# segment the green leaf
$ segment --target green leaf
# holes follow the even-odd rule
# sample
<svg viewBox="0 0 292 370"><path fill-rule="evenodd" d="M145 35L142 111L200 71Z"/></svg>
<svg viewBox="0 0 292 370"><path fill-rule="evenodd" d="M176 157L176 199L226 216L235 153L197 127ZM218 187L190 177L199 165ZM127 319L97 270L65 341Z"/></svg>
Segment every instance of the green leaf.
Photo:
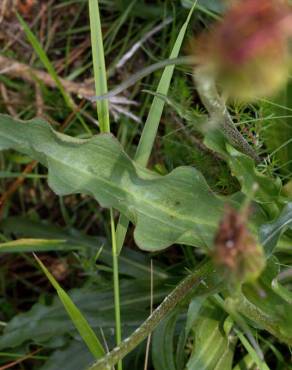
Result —
<svg viewBox="0 0 292 370"><path fill-rule="evenodd" d="M60 245L48 243L47 246L48 250L56 250L56 246L64 249L62 250L77 250L86 256L95 256L98 249L103 248L99 256L98 261L112 267L112 255L110 246L105 238L88 236L75 229L66 230L60 227L52 225L47 222L38 222L26 217L11 217L1 221L0 228L9 238L11 233L19 237L40 239L45 239L49 242L56 240L61 240L65 242ZM155 261L151 273L150 260L151 256L138 251L131 250L130 248L125 248L122 252L119 259L119 269L121 274L132 277L136 279L143 279L149 281L152 272L154 279L165 279L170 276L165 270L165 266L161 265ZM27 245L26 252L34 252L39 250L37 242ZM21 252L15 246L10 252ZM5 251L0 248L0 253ZM22 253L25 250L21 249Z"/></svg>
<svg viewBox="0 0 292 370"><path fill-rule="evenodd" d="M36 53L45 67L52 78L55 82L66 103L69 108L72 108L73 106L72 100L65 90L52 63L50 61L45 51L38 40L25 21L18 13L17 17L26 35L26 36L33 47Z"/></svg>
<svg viewBox="0 0 292 370"><path fill-rule="evenodd" d="M197 296L192 299L189 305L187 313L187 318L186 318L184 330L181 331L178 341L176 352L176 366L177 370L181 370L185 369L186 359L186 353L185 348L187 340L194 324L197 319L199 313L202 306L208 295L213 294L210 292L209 294L201 296Z"/></svg>
<svg viewBox="0 0 292 370"><path fill-rule="evenodd" d="M145 124L137 150L135 157L135 159L141 166L146 166L149 159L154 142L165 103L163 100L155 96L151 105ZM180 51L182 43L184 39L187 28L194 10L196 6L196 0L192 5L191 9L185 22L181 28L169 57L171 59L177 57ZM170 85L171 80L173 75L175 66L173 65L165 67L157 88L156 93L164 95L167 95Z"/></svg>
<svg viewBox="0 0 292 370"><path fill-rule="evenodd" d="M276 219L269 223L265 224L261 226L259 234L260 240L265 250L267 255L270 256L273 252L274 248L275 248L280 237L287 229L292 228L292 201L285 206L280 215Z"/></svg>
<svg viewBox="0 0 292 370"><path fill-rule="evenodd" d="M151 154L154 143L157 133L163 110L166 102L155 96L153 100L142 132L134 159L140 166L146 167ZM192 4L192 5L186 20L182 26L179 32L176 40L169 57L170 59L175 58L178 56L184 39L187 28L196 5L196 3ZM157 94L167 95L174 72L176 66L172 65L165 68L160 79L156 92ZM117 228L117 248L119 253L123 245L128 225L128 221L126 217L122 215L120 218Z"/></svg>
<svg viewBox="0 0 292 370"><path fill-rule="evenodd" d="M77 338L70 341L69 345L54 351L50 356L43 366L37 370L81 370L85 369L92 363L94 359L88 350L84 343ZM133 352L126 357L123 362L123 366L125 369L140 370L143 368L144 358L145 355L142 348L137 349L139 350Z"/></svg>
<svg viewBox="0 0 292 370"><path fill-rule="evenodd" d="M283 285L279 283L279 280L277 276L272 282L272 288L276 294L282 298L288 303L291 305L292 305L292 294L290 290L286 287Z"/></svg>
<svg viewBox="0 0 292 370"><path fill-rule="evenodd" d="M62 250L77 250L79 249L77 245L68 246L65 240L57 240L51 239L53 240L43 239L33 239L20 239L13 241L2 243L0 243L0 253L33 252L31 251L37 252L41 251Z"/></svg>
<svg viewBox="0 0 292 370"><path fill-rule="evenodd" d="M162 321L154 332L152 342L152 358L155 370L176 370L174 355L174 334L178 316L178 310L176 309Z"/></svg>
<svg viewBox="0 0 292 370"><path fill-rule="evenodd" d="M74 340L64 349L60 349L53 352L53 353L46 362L45 365L40 368L40 370L54 370L58 369L67 370L79 370L84 369L95 359L88 350L84 343Z"/></svg>
<svg viewBox="0 0 292 370"><path fill-rule="evenodd" d="M231 146L227 144L227 150L229 154L228 162L233 175L237 178L241 185L241 191L251 199L253 199L262 205L262 206L269 214L271 218L279 213L279 200L282 186L280 178L273 179L259 172L255 166L254 162L251 158L241 153ZM255 189L255 185L257 185L257 189Z"/></svg>
<svg viewBox="0 0 292 370"><path fill-rule="evenodd" d="M274 178L260 172L256 167L254 162L251 158L240 152L227 143L222 132L217 129L209 131L206 135L204 142L209 148L221 154L226 160L231 170L233 176L237 178L241 186L241 192L245 194L250 199L254 200L259 203L269 216L270 220L278 215L283 202L281 198L282 183L279 177Z"/></svg>
<svg viewBox="0 0 292 370"><path fill-rule="evenodd" d="M226 314L219 307L215 306L209 302L206 302L201 309L196 321L193 326L193 330L195 338L193 351L187 365L187 370L227 370L232 368L233 354L234 353L235 341L229 336L232 325L228 320L226 322Z"/></svg>
<svg viewBox="0 0 292 370"><path fill-rule="evenodd" d="M224 3L224 1L220 0L215 1L213 0L198 0L197 3L197 7L198 5L199 9L205 10L217 13L223 13L226 7ZM195 0L181 0L182 7L189 8L194 4Z"/></svg>
<svg viewBox="0 0 292 370"><path fill-rule="evenodd" d="M183 243L195 246L212 247L214 234L223 209L224 199L218 197L211 191L202 175L195 168L183 167L177 168L166 176L161 176L143 168L131 161L115 138L109 134L101 134L86 140L77 139L56 132L40 118L25 122L4 115L0 115L0 150L11 148L29 155L49 168L48 182L50 186L57 194L62 195L82 192L93 196L102 206L117 209L136 225L134 236L136 242L139 247L146 250L157 250L165 248L175 243Z"/></svg>
<svg viewBox="0 0 292 370"><path fill-rule="evenodd" d="M105 353L103 347L99 341L93 330L88 323L86 319L71 299L69 295L63 290L54 277L48 270L45 266L37 256L35 257L39 265L46 276L55 289L64 307L75 326L88 348L95 358L101 358Z"/></svg>
<svg viewBox="0 0 292 370"><path fill-rule="evenodd" d="M245 336L239 330L235 330L236 334L240 340L243 346L244 346L248 353L251 357L253 361L253 363L257 365L258 370L270 370L270 369L264 361L260 359L257 353Z"/></svg>
<svg viewBox="0 0 292 370"><path fill-rule="evenodd" d="M89 13L90 19L91 41L93 62L95 83L96 95L104 95L107 91L107 79L105 63L103 43L102 31L99 8L97 0L89 0ZM108 100L97 101L97 110L100 127L101 132L110 132L109 111Z"/></svg>
<svg viewBox="0 0 292 370"><path fill-rule="evenodd" d="M276 258L273 257L268 260L267 266L260 278L258 288L251 285L244 285L242 291L243 293L240 299L237 300L237 308L240 313L250 320L251 320L259 327L268 331L280 340L290 345L292 344L292 325L291 304L284 298L275 291L272 287L272 281L279 275L279 263Z"/></svg>
<svg viewBox="0 0 292 370"><path fill-rule="evenodd" d="M0 337L0 349L15 347L29 341L37 344L48 345L56 347L56 341L65 335L76 336L77 334L76 329L63 307L58 297L55 297L51 305L46 306L40 303L35 303L29 311L16 315L5 327ZM113 328L115 324L114 319L114 304L112 286L103 284L87 288L83 288L75 289L69 292L70 298L80 310L96 333L100 333L100 328L102 328L106 336L109 346L114 345ZM149 281L134 279L121 281L121 304L123 331L124 335L126 336L136 329L145 319L149 314L150 294ZM155 304L159 303L170 291L174 283L173 279L161 280L155 279L153 300Z"/></svg>
<svg viewBox="0 0 292 370"><path fill-rule="evenodd" d="M195 323L198 318L198 313L199 315L202 306L206 299L206 297L200 297L200 296L192 299L192 301L191 301L188 309L186 326L185 330L186 332L186 336L188 336Z"/></svg>

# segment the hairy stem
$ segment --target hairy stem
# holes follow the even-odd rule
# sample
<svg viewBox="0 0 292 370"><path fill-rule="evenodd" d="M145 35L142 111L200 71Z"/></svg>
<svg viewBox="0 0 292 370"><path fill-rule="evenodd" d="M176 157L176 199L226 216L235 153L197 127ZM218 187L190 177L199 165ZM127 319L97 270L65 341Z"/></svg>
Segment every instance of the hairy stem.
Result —
<svg viewBox="0 0 292 370"><path fill-rule="evenodd" d="M258 164L261 160L256 152L249 144L237 129L234 124L232 119L223 101L220 97L217 91L214 80L210 77L199 67L193 74L197 89L197 90L204 105L212 118L214 115L218 121L219 120L221 128L225 136L231 144L250 157L255 160Z"/></svg>
<svg viewBox="0 0 292 370"><path fill-rule="evenodd" d="M88 370L110 370L117 362L123 358L142 342L157 326L177 304L183 300L192 289L196 287L211 273L213 273L214 269L212 263L209 261L202 265L199 269L185 278L163 301L153 312L144 323L118 346L102 358L96 361L93 365L88 368Z"/></svg>

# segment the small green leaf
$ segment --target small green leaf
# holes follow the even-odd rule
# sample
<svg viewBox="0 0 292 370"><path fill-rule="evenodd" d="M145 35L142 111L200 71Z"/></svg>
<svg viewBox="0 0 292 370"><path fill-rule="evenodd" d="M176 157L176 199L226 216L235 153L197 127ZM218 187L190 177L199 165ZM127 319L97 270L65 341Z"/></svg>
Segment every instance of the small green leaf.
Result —
<svg viewBox="0 0 292 370"><path fill-rule="evenodd" d="M247 284L243 286L241 298L237 300L237 308L239 312L249 319L254 321L260 327L268 331L280 340L290 345L292 344L292 325L291 304L274 290L272 287L272 281L279 275L279 263L277 259L272 256L268 261L267 267L259 279L257 287Z"/></svg>
<svg viewBox="0 0 292 370"><path fill-rule="evenodd" d="M282 186L280 178L276 178L274 179L263 174L258 171L252 159L241 153L227 143L227 150L229 155L228 162L233 174L237 178L241 185L241 191L250 198L255 200L262 205L263 208L269 213L270 217L276 216L279 212L279 207L280 195ZM257 189L254 188L256 184Z"/></svg>
<svg viewBox="0 0 292 370"><path fill-rule="evenodd" d="M221 131L217 129L213 129L208 132L205 137L204 142L209 148L221 154L226 160L231 170L233 176L237 178L241 186L241 191L250 199L252 199L259 203L261 206L267 213L271 219L278 215L283 203L283 199L281 199L282 182L279 177L273 178L260 172L257 168L253 160L227 143L225 138Z"/></svg>
<svg viewBox="0 0 292 370"><path fill-rule="evenodd" d="M103 348L97 337L85 318L80 311L75 305L69 296L60 286L56 280L53 276L44 265L39 258L35 254L35 258L42 270L49 280L55 289L63 305L82 338L93 355L96 358L102 357L105 353Z"/></svg>
<svg viewBox="0 0 292 370"><path fill-rule="evenodd" d="M292 201L285 206L280 215L276 219L269 223L262 225L260 229L260 240L265 250L267 255L270 256L273 252L274 248L275 248L280 237L287 229L292 228Z"/></svg>

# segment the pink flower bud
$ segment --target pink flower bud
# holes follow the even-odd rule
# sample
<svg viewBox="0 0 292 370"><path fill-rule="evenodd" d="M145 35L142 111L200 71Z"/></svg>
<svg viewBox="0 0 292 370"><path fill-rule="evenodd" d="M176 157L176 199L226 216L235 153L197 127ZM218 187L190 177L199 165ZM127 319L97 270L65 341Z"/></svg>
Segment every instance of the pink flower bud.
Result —
<svg viewBox="0 0 292 370"><path fill-rule="evenodd" d="M218 229L214 242L214 250L212 254L215 264L223 273L228 280L232 285L241 283L254 281L261 273L265 265L265 259L263 250L250 233L247 226L246 213L241 213L232 208L228 207Z"/></svg>
<svg viewBox="0 0 292 370"><path fill-rule="evenodd" d="M287 79L289 71L288 37L292 34L292 11L286 2L281 0L241 0L234 3L226 14L221 22L216 24L211 30L200 37L194 50L202 68L206 68L206 72L211 73L224 90L232 97L247 100L274 93Z"/></svg>

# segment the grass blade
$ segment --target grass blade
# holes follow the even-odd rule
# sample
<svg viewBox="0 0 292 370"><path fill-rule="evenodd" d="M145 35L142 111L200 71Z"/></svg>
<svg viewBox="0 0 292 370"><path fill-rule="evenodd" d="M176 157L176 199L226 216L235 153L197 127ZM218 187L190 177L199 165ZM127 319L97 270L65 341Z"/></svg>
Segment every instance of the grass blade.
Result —
<svg viewBox="0 0 292 370"><path fill-rule="evenodd" d="M150 156L159 125L165 103L166 102L155 95L139 142L135 157L136 162L143 166L146 166ZM171 59L178 57L187 28L197 2L196 0L188 14L188 16L179 33L170 55ZM167 95L172 77L174 72L175 65L170 65L165 68L162 75L156 91L157 94ZM116 232L117 252L120 253L124 242L129 222L125 216L121 215L118 223Z"/></svg>
<svg viewBox="0 0 292 370"><path fill-rule="evenodd" d="M135 159L140 165L146 166L149 159L154 142L165 103L165 102L158 97L155 96L152 103L139 143L135 157ZM177 58L182 45L187 28L193 12L196 6L196 1L190 11L187 18L180 31L177 38L169 58ZM167 95L172 77L173 76L175 65L165 67L158 86L156 92L159 94Z"/></svg>
<svg viewBox="0 0 292 370"><path fill-rule="evenodd" d="M19 239L2 243L0 243L0 253L21 253L35 251L45 251L68 250L68 245L66 244L66 240L58 239L44 239L22 238L24 239ZM73 245L69 250L77 250L79 249L77 245Z"/></svg>
<svg viewBox="0 0 292 370"><path fill-rule="evenodd" d="M79 120L85 131L91 136L92 134L90 130L87 126L80 114L77 112L73 102L70 96L66 91L63 86L53 65L50 61L45 51L40 43L25 21L20 15L16 13L18 19L25 33L28 40L34 49L34 50L52 78L55 82L68 108L75 112L76 116Z"/></svg>
<svg viewBox="0 0 292 370"><path fill-rule="evenodd" d="M94 75L96 94L101 95L107 93L107 80L102 32L100 17L98 0L89 0L89 9L90 21L91 39ZM119 280L119 263L116 243L114 218L112 209L110 209L111 230L112 238L112 249L113 271L114 296L115 308L115 321L116 343L118 345L120 344L122 339L121 332L120 297ZM109 109L109 104L107 99L97 102L97 113L101 132L110 132ZM117 369L122 370L122 361L119 361Z"/></svg>
<svg viewBox="0 0 292 370"><path fill-rule="evenodd" d="M70 97L66 92L62 84L54 67L45 52L40 43L23 18L18 14L17 13L17 17L25 33L28 40L34 49L34 50L43 64L44 66L55 82L59 90L62 95L67 106L72 109L73 107L73 102L72 102Z"/></svg>
<svg viewBox="0 0 292 370"><path fill-rule="evenodd" d="M53 276L48 270L38 257L35 254L34 256L40 267L48 279L55 289L64 307L71 319L82 338L90 351L96 359L102 357L105 353L103 348L97 337L85 318L80 311L75 305L69 296L61 287Z"/></svg>
<svg viewBox="0 0 292 370"><path fill-rule="evenodd" d="M104 51L100 17L98 1L96 0L89 0L89 9L90 23L91 37L92 53L94 73L95 87L96 91L96 95L102 95L107 93L107 80L105 64ZM109 109L108 100L97 101L97 111L100 128L101 132L110 132Z"/></svg>

